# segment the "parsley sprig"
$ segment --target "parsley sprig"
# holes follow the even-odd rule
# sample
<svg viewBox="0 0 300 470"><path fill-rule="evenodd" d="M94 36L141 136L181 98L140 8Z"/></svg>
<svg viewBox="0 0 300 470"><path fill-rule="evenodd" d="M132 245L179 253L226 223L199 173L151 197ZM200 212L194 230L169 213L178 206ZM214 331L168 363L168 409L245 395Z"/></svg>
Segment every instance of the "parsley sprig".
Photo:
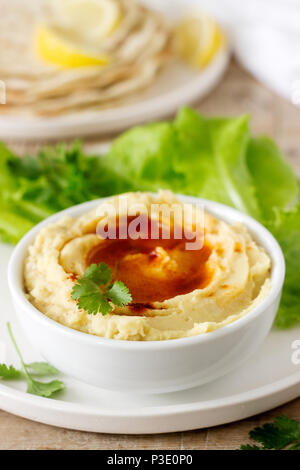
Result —
<svg viewBox="0 0 300 470"><path fill-rule="evenodd" d="M55 375L59 373L56 368L45 362L35 362L27 364L24 361L19 348L13 335L10 323L6 323L11 340L20 359L22 370L17 369L11 365L9 367L5 364L0 364L0 379L5 380L13 380L25 378L27 382L27 393L28 393L44 397L50 397L55 393L64 389L64 383L58 380L54 380L50 382L42 382L35 380L34 376L42 377L47 376Z"/></svg>
<svg viewBox="0 0 300 470"><path fill-rule="evenodd" d="M78 307L85 310L90 314L96 315L96 314L100 313L104 316L111 312L113 308L111 304L121 307L127 305L132 301L132 297L128 289L123 282L119 281L113 282L113 275L112 271L108 265L104 263L97 264L93 264L89 266L82 277L78 279L76 283L73 287L71 296L73 300L77 301Z"/></svg>
<svg viewBox="0 0 300 470"><path fill-rule="evenodd" d="M265 424L261 427L257 427L248 434L250 438L258 444L253 445L242 445L240 450L300 450L300 424L298 421L288 418L285 414L276 418L273 423L269 423Z"/></svg>
<svg viewBox="0 0 300 470"><path fill-rule="evenodd" d="M21 371L18 370L13 367L12 365L8 366L5 364L0 364L0 379L9 380L13 380L18 379L22 377L22 375Z"/></svg>

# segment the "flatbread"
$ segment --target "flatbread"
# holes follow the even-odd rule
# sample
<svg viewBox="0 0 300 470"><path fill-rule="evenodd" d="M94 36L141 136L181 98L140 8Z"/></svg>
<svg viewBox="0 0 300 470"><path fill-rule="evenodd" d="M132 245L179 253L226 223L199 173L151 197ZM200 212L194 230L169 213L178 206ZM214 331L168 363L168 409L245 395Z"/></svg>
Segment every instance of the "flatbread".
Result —
<svg viewBox="0 0 300 470"><path fill-rule="evenodd" d="M6 83L6 105L0 107L0 112L7 114L24 114L54 116L82 110L107 108L124 102L126 98L152 83L163 64L171 57L170 48L170 32L162 17L156 12L148 10L134 0L119 0L123 13L121 24L113 34L99 45L93 45L94 52L109 53L113 59L111 65L104 67L95 66L65 69L47 64L37 56L34 45L35 26L46 18L49 23L54 22L48 0L9 0L0 0L1 13L0 22L0 79Z"/></svg>

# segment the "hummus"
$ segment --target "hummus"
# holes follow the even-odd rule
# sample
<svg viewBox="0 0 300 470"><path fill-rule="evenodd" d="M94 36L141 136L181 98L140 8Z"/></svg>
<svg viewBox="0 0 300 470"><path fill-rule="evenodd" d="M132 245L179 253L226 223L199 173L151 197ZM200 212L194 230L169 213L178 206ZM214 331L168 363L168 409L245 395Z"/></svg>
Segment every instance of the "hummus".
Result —
<svg viewBox="0 0 300 470"><path fill-rule="evenodd" d="M196 249L186 249L187 236L177 239L174 235L178 221L175 217L169 224L171 236L166 240L159 231L159 239L145 239L142 235L137 239L120 239L120 228L123 218L130 213L122 213L123 204L139 206L139 216L147 217L147 226L159 224L160 229L164 223L162 215L148 217L154 204L163 204L171 209L174 204L181 206L184 212L184 204L178 201L171 192L161 191L156 197L146 193L130 193L105 200L106 205L109 201L117 211L116 239L107 239L99 235L98 227L107 228L109 216L103 215L102 206L77 218L65 217L42 229L30 247L24 265L25 288L29 299L36 308L52 319L71 328L102 337L124 340L165 340L187 337L211 332L235 321L247 314L265 298L270 288L270 258L263 248L257 244L242 224L230 225L205 212L203 216L202 245ZM134 301L126 307L114 307L109 315L90 315L78 307L75 301L71 299L71 292L77 278L81 276L91 263L105 262L113 269L117 266L116 277L125 283L132 295ZM181 226L193 233L194 223L181 220ZM194 215L201 210L193 206Z"/></svg>

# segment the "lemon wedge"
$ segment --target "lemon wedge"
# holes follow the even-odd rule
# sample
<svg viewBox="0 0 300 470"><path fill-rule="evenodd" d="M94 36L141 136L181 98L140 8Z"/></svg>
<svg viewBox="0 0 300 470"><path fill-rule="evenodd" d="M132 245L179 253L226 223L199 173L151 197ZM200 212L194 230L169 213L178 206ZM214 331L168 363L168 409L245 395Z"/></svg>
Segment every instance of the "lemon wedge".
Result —
<svg viewBox="0 0 300 470"><path fill-rule="evenodd" d="M54 20L63 27L67 29L77 37L88 42L94 43L96 47L98 41L108 37L117 28L120 23L122 15L120 4L115 0L52 0L52 5L54 16Z"/></svg>
<svg viewBox="0 0 300 470"><path fill-rule="evenodd" d="M203 68L208 65L225 42L225 37L222 30L214 19L204 14L197 13L193 16L187 17L175 27L175 46L178 54L186 61L199 68Z"/></svg>
<svg viewBox="0 0 300 470"><path fill-rule="evenodd" d="M102 66L107 65L110 61L109 57L105 54L92 54L82 49L74 43L68 41L65 37L52 27L45 25L41 25L37 27L36 36L36 41L37 51L41 58L50 63L66 68L72 68L88 66Z"/></svg>

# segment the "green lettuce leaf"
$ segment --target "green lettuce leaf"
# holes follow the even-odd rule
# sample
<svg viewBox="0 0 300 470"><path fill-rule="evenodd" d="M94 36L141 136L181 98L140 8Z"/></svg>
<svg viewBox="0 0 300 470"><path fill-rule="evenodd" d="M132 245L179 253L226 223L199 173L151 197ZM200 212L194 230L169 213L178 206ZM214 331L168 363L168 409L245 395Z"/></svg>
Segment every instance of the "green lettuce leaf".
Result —
<svg viewBox="0 0 300 470"><path fill-rule="evenodd" d="M248 144L250 139L249 120L247 115L237 118L224 118L206 119L195 111L185 107L178 115L174 124L179 142L177 159L180 166L181 172L185 174L186 186L196 195L225 203L259 218L260 212L253 181L247 165L246 157Z"/></svg>
<svg viewBox="0 0 300 470"><path fill-rule="evenodd" d="M276 320L276 325L281 328L288 328L300 322L300 238L300 203L292 209L288 211L283 211L277 212L277 219L267 226L269 227L278 241L284 253L286 265L286 275L280 307Z"/></svg>
<svg viewBox="0 0 300 470"><path fill-rule="evenodd" d="M275 212L279 209L283 209L294 206L297 201L299 194L298 182L295 174L285 158L274 142L270 138L264 137L252 139L250 139L247 152L247 164L255 185L256 193L260 206L263 220L271 219L275 217Z"/></svg>
<svg viewBox="0 0 300 470"><path fill-rule="evenodd" d="M205 118L189 108L184 108L179 113L174 122L153 124L134 128L128 131L116 140L105 159L105 166L111 168L120 182L120 189L130 190L141 189L157 190L159 188L168 188L174 191L203 197L225 203L260 218L260 211L252 176L247 165L247 150L250 137L248 117L209 119Z"/></svg>

